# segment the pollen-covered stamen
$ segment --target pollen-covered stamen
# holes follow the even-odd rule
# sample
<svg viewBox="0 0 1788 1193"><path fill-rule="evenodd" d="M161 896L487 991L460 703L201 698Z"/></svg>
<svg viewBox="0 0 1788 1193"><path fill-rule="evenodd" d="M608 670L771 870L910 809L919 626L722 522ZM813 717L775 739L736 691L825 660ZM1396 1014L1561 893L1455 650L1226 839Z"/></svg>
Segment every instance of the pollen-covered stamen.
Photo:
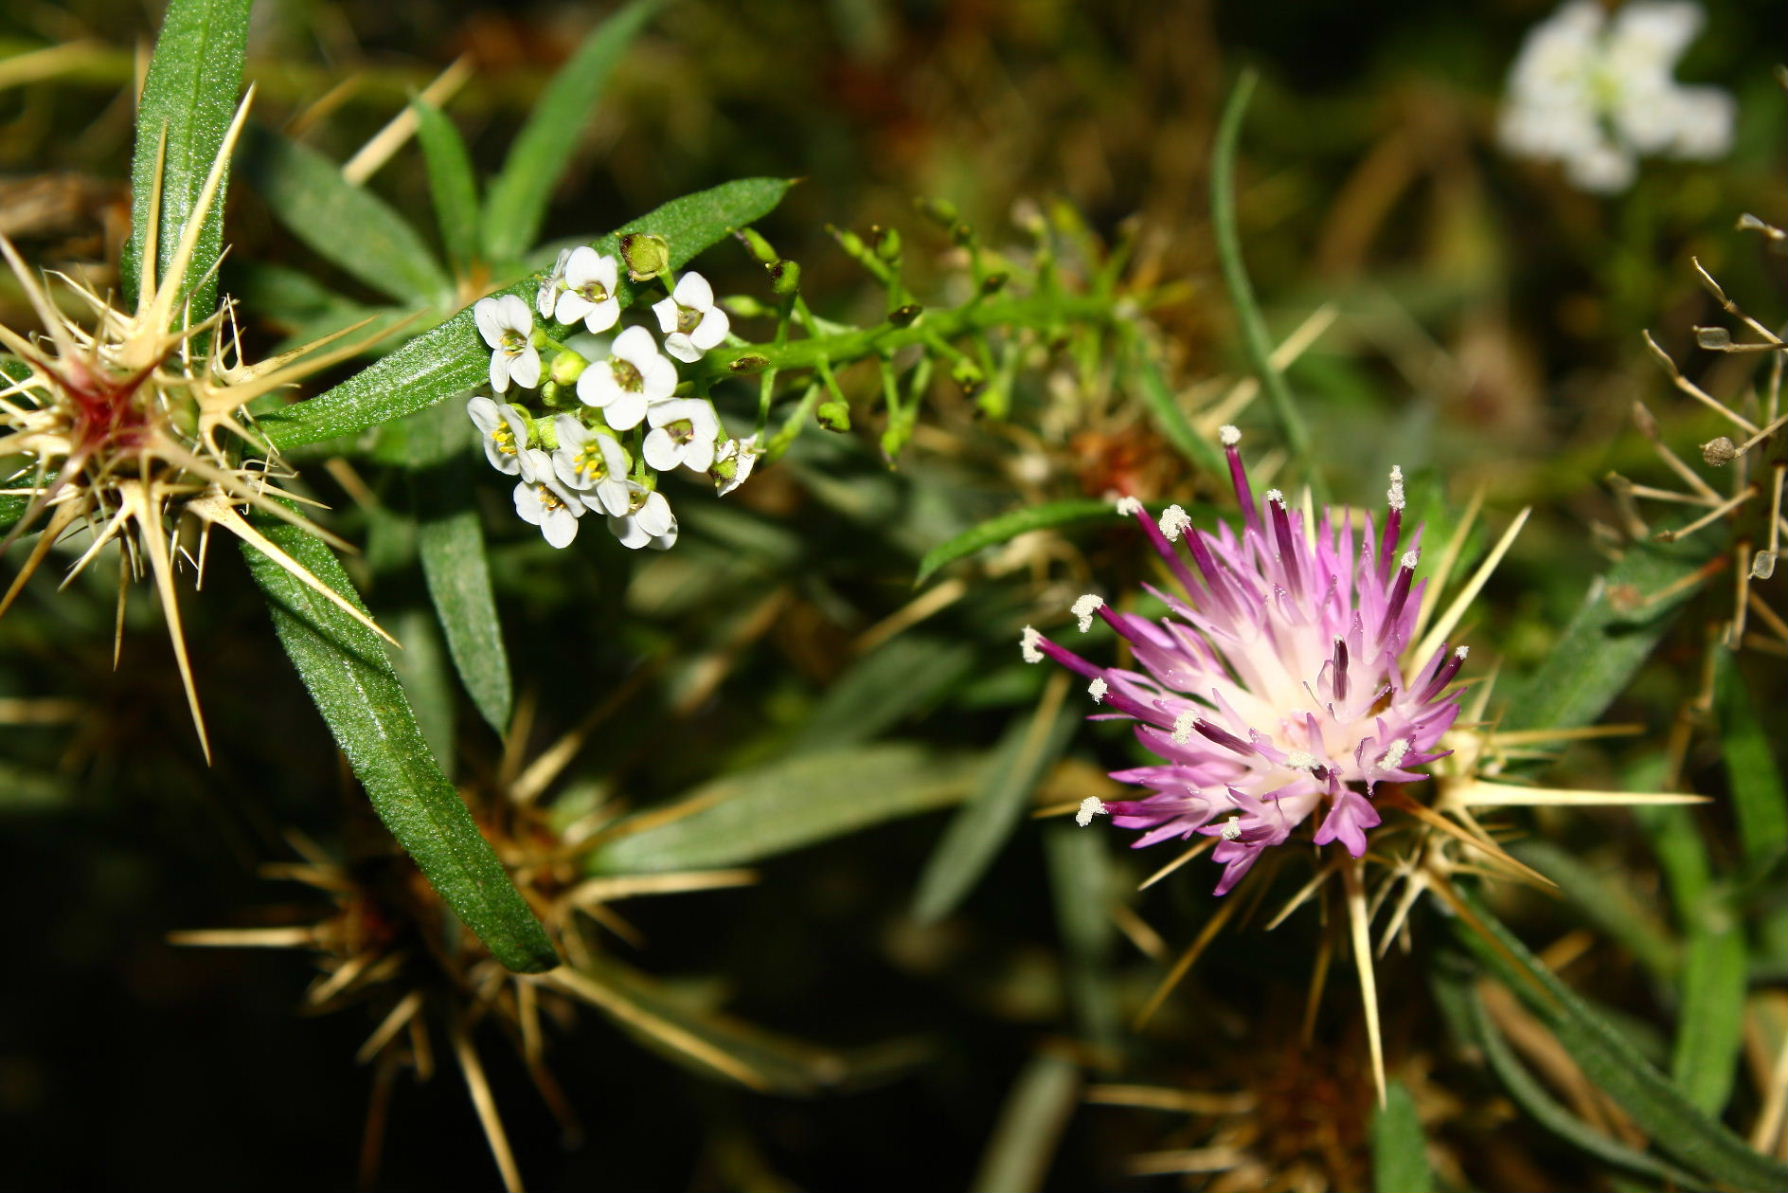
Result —
<svg viewBox="0 0 1788 1193"><path fill-rule="evenodd" d="M1383 756L1379 759L1379 764L1384 770L1393 771L1400 768L1410 749L1411 743L1407 738L1400 738L1393 741Z"/></svg>
<svg viewBox="0 0 1788 1193"><path fill-rule="evenodd" d="M1096 703L1103 703L1109 690L1109 685L1106 679L1101 676L1092 679L1087 690L1090 697Z"/></svg>
<svg viewBox="0 0 1788 1193"><path fill-rule="evenodd" d="M1079 630L1083 633L1090 631L1093 617L1104 605L1103 599L1094 594L1085 594L1075 600L1071 608L1071 613L1076 617Z"/></svg>
<svg viewBox="0 0 1788 1193"><path fill-rule="evenodd" d="M1390 486L1387 492L1388 511L1380 546L1378 565L1378 575L1381 582L1388 580L1391 561L1395 558L1401 535L1401 528L1406 502L1403 473L1400 467L1394 466L1390 474Z"/></svg>
<svg viewBox="0 0 1788 1193"><path fill-rule="evenodd" d="M1088 796L1081 801L1075 816L1076 823L1081 827L1088 827L1095 815L1109 815L1109 810L1103 801L1097 797Z"/></svg>
<svg viewBox="0 0 1788 1193"><path fill-rule="evenodd" d="M1171 738L1175 743L1183 746L1191 744L1193 733L1200 718L1197 713L1189 710L1178 714L1171 731Z"/></svg>
<svg viewBox="0 0 1788 1193"><path fill-rule="evenodd" d="M1239 451L1240 431L1232 426L1225 426L1220 431L1220 440L1223 444L1229 465L1233 486L1246 523L1250 527L1259 529L1261 524L1253 495L1248 482L1245 465Z"/></svg>
<svg viewBox="0 0 1788 1193"><path fill-rule="evenodd" d="M1298 560L1298 543L1295 539L1283 493L1275 489L1266 494L1271 514L1275 539L1279 554L1279 561L1285 573L1289 587L1295 590L1303 587L1302 576Z"/></svg>
<svg viewBox="0 0 1788 1193"><path fill-rule="evenodd" d="M1387 641L1401 616L1408 597L1415 569L1419 561L1419 556L1414 550L1404 553L1387 602L1384 615L1378 629L1378 637L1381 642Z"/></svg>
<svg viewBox="0 0 1788 1193"><path fill-rule="evenodd" d="M1022 660L1029 664L1037 664L1043 661L1044 656L1040 648L1042 636L1034 627L1027 625L1022 630L1020 643Z"/></svg>
<svg viewBox="0 0 1788 1193"><path fill-rule="evenodd" d="M1192 525L1191 518L1182 507L1176 504L1169 507L1162 515L1159 521L1160 532L1170 542L1178 540Z"/></svg>
<svg viewBox="0 0 1788 1193"><path fill-rule="evenodd" d="M1240 817L1232 816L1220 826L1218 834L1223 841L1234 842L1240 839L1243 832Z"/></svg>
<svg viewBox="0 0 1788 1193"><path fill-rule="evenodd" d="M1142 502L1134 496L1122 496L1115 503L1115 510L1119 515L1128 516L1137 516L1144 515L1146 511Z"/></svg>

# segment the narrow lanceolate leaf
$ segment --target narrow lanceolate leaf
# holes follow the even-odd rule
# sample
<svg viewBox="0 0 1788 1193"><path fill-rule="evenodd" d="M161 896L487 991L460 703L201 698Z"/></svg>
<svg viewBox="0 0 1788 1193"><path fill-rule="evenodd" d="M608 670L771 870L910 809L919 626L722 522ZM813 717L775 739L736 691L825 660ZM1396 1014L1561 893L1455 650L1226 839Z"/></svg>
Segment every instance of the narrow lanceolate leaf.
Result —
<svg viewBox="0 0 1788 1193"><path fill-rule="evenodd" d="M660 0L636 0L594 30L545 89L512 146L501 171L491 184L485 211L484 244L491 261L512 261L535 243L552 192L576 148L580 134L613 69L636 34L660 5Z"/></svg>
<svg viewBox="0 0 1788 1193"><path fill-rule="evenodd" d="M1159 362L1139 338L1134 347L1136 358L1133 373L1137 383L1137 389L1158 429L1185 459L1204 475L1225 476L1226 460L1218 447L1196 431L1167 381Z"/></svg>
<svg viewBox="0 0 1788 1193"><path fill-rule="evenodd" d="M420 236L398 212L375 194L342 178L340 165L314 150L263 128L251 127L245 136L241 164L245 175L265 198L276 216L313 252L375 290L409 306L423 306L449 300L455 289Z"/></svg>
<svg viewBox="0 0 1788 1193"><path fill-rule="evenodd" d="M1385 1104L1377 1109L1372 1126L1372 1144L1374 1187L1377 1193L1430 1193L1433 1187L1433 1175L1426 1156L1426 1139L1413 1097L1401 1081L1392 1080L1387 1087Z"/></svg>
<svg viewBox="0 0 1788 1193"><path fill-rule="evenodd" d="M791 748L797 751L833 749L870 742L907 716L935 702L970 671L974 664L974 650L965 644L940 637L908 632L893 638L851 666L830 687L804 723Z"/></svg>
<svg viewBox="0 0 1788 1193"><path fill-rule="evenodd" d="M280 450L352 434L427 407L447 397L487 384L490 351L478 332L469 307L326 393L260 419L259 427ZM664 237L671 246L672 267L678 267L737 228L758 220L775 208L792 183L778 179L749 179L732 182L670 202L594 244L600 253L617 253L621 234L650 233ZM517 294L533 308L537 283L528 279L502 292ZM632 304L638 290L624 281L618 290L622 307ZM544 330L561 341L575 328L553 323Z"/></svg>
<svg viewBox="0 0 1788 1193"><path fill-rule="evenodd" d="M981 769L978 759L934 754L913 744L892 744L806 755L703 785L668 808L653 808L621 823L615 835L590 851L587 869L596 874L632 873L718 868L755 861L891 819L935 809L959 801L973 789Z"/></svg>
<svg viewBox="0 0 1788 1193"><path fill-rule="evenodd" d="M1098 518L1114 518L1118 516L1112 502L1087 499L1075 499L1025 507L984 521L929 551L920 562L915 584L921 584L943 566L987 547L998 545L1030 531L1057 527Z"/></svg>
<svg viewBox="0 0 1788 1193"><path fill-rule="evenodd" d="M1113 961L1116 927L1113 916L1114 876L1107 835L1061 821L1045 827L1043 841L1058 929L1063 945L1065 987L1080 1030L1107 1061L1117 1059L1123 1036L1121 1004Z"/></svg>
<svg viewBox="0 0 1788 1193"><path fill-rule="evenodd" d="M164 268L174 254L235 113L241 86L251 0L170 0L138 108L136 142L132 170L133 230L121 263L124 292L133 302L140 284L142 259L149 227L158 157L163 160L157 260ZM210 208L187 275L203 284L182 291L191 298L195 319L207 316L216 306L216 280L209 272L221 255L225 181Z"/></svg>
<svg viewBox="0 0 1788 1193"><path fill-rule="evenodd" d="M1463 914L1457 926L1460 936L1472 951L1542 1017L1591 1081L1611 1096L1664 1153L1717 1185L1742 1190L1776 1190L1788 1187L1788 1168L1751 1149L1744 1141L1700 1109L1634 1049L1633 1045L1551 972L1471 894L1455 890Z"/></svg>
<svg viewBox="0 0 1788 1193"><path fill-rule="evenodd" d="M1722 648L1716 661L1716 695L1723 759L1730 786L1742 845L1747 862L1756 867L1768 866L1788 848L1788 796L1771 742L1734 655ZM1775 739L1780 741L1780 723L1778 719Z"/></svg>
<svg viewBox="0 0 1788 1193"><path fill-rule="evenodd" d="M454 912L506 967L523 972L541 972L559 963L552 944L458 794L434 760L388 659L382 640L258 552L244 548L251 572L268 599L278 635L379 816ZM270 521L261 528L268 538L332 589L359 606L351 581L327 545L295 527Z"/></svg>
<svg viewBox="0 0 1788 1193"><path fill-rule="evenodd" d="M471 423L458 403L442 403L413 417L408 424L418 548L430 595L459 678L482 716L500 736L507 732L512 713L513 687L487 560L482 525L475 503L474 463L469 452Z"/></svg>
<svg viewBox="0 0 1788 1193"><path fill-rule="evenodd" d="M1671 1075L1687 1099L1710 1116L1719 1116L1731 1094L1742 1047L1747 985L1747 956L1742 923L1723 898L1714 895L1697 908L1686 951L1680 1020L1672 1057Z"/></svg>
<svg viewBox="0 0 1788 1193"><path fill-rule="evenodd" d="M1033 1057L1022 1069L1012 1087L970 1186L971 1193L995 1193L1042 1188L1065 1129L1076 1107L1083 1082L1079 1066L1069 1057L1043 1052Z"/></svg>
<svg viewBox="0 0 1788 1193"><path fill-rule="evenodd" d="M474 262L480 259L479 204L477 186L468 149L456 126L435 105L419 95L411 101L418 120L418 138L424 153L432 199L443 244L458 274L467 274Z"/></svg>
<svg viewBox="0 0 1788 1193"><path fill-rule="evenodd" d="M1637 544L1595 584L1544 663L1509 706L1501 727L1506 730L1534 728L1573 728L1593 723L1623 689L1671 624L1675 614L1699 586L1695 576L1709 557L1699 539L1671 545Z"/></svg>
<svg viewBox="0 0 1788 1193"><path fill-rule="evenodd" d="M1080 707L1064 707L1059 693L1035 714L1015 718L994 750L981 786L954 816L919 881L913 915L924 923L949 915L973 889L1020 822L1040 779L1057 760L1081 719Z"/></svg>

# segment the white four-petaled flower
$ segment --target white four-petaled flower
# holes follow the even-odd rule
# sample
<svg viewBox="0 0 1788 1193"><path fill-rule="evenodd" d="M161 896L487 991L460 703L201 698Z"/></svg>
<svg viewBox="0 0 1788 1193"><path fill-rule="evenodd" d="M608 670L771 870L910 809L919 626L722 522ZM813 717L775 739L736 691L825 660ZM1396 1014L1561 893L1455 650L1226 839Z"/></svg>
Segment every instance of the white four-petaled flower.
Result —
<svg viewBox="0 0 1788 1193"><path fill-rule="evenodd" d="M563 291L558 295L554 314L560 323L570 324L582 319L588 332L597 335L612 328L620 318L620 306L617 291L617 262L612 256L600 255L591 247L579 246L570 252L563 269Z"/></svg>
<svg viewBox="0 0 1788 1193"><path fill-rule="evenodd" d="M555 548L564 548L576 537L577 521L584 511L584 504L562 486L546 453L539 449L528 449L523 476L532 476L517 485L513 495L517 514L525 521L538 526L547 542Z"/></svg>
<svg viewBox="0 0 1788 1193"><path fill-rule="evenodd" d="M682 464L697 472L706 472L715 460L715 444L719 431L718 421L712 406L704 399L681 399L654 404L647 410L647 418L653 429L646 435L642 450L648 465L660 471L670 471Z"/></svg>
<svg viewBox="0 0 1788 1193"><path fill-rule="evenodd" d="M587 507L615 516L625 515L629 509L629 492L627 487L628 455L616 439L603 431L593 430L571 415L560 414L554 424L560 446L551 459L555 474L566 487L579 491L576 495Z"/></svg>
<svg viewBox="0 0 1788 1193"><path fill-rule="evenodd" d="M491 466L498 471L510 475L523 474L526 450L530 440L530 424L524 410L512 404L499 405L487 396L475 396L467 402L467 413L482 434L485 453Z"/></svg>
<svg viewBox="0 0 1788 1193"><path fill-rule="evenodd" d="M565 273L571 250L563 249L558 254L552 270L543 280L537 293L536 306L542 319L550 319L554 317L559 297L566 289Z"/></svg>
<svg viewBox="0 0 1788 1193"><path fill-rule="evenodd" d="M607 520L609 529L625 547L636 550L645 547L666 551L677 541L678 523L663 495L636 482L628 481L628 512L620 516L610 516Z"/></svg>
<svg viewBox="0 0 1788 1193"><path fill-rule="evenodd" d="M1571 0L1530 33L1512 69L1499 131L1503 146L1520 155L1563 161L1569 181L1583 189L1603 193L1619 192L1633 182L1639 155L1661 154L1681 158L1712 159L1727 153L1732 137L1735 107L1731 96L1717 87L1680 85L1673 77L1676 62L1701 28L1703 11L1689 0L1629 0L1611 18L1596 0Z"/></svg>
<svg viewBox="0 0 1788 1193"><path fill-rule="evenodd" d="M497 393L506 392L511 381L523 388L532 389L540 383L541 363L538 352L532 343L533 319L526 302L513 294L481 299L474 307L474 318L481 335L492 351L489 375L492 387Z"/></svg>
<svg viewBox="0 0 1788 1193"><path fill-rule="evenodd" d="M716 483L717 494L724 497L749 478L757 461L764 454L757 433L741 439L729 439L720 444L716 451L714 464L712 470Z"/></svg>
<svg viewBox="0 0 1788 1193"><path fill-rule="evenodd" d="M644 326L633 326L616 336L606 360L594 362L578 377L577 395L584 404L601 409L609 426L617 430L630 430L644 419L649 404L667 400L675 389L677 378L675 365L659 353L651 334Z"/></svg>
<svg viewBox="0 0 1788 1193"><path fill-rule="evenodd" d="M729 331L730 323L727 314L715 305L712 287L702 275L690 271L680 279L669 297L655 304L653 310L666 337L664 350L671 356L688 364L699 360L704 352L720 344Z"/></svg>

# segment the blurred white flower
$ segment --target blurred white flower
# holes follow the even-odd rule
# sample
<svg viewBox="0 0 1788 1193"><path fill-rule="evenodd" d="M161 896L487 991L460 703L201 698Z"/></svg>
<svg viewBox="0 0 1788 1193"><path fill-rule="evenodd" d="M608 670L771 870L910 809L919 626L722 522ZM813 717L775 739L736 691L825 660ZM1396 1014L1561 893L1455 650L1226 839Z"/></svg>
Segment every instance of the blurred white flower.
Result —
<svg viewBox="0 0 1788 1193"><path fill-rule="evenodd" d="M601 409L608 425L616 430L628 430L638 425L645 417L648 405L669 398L678 382L675 365L660 354L651 334L644 326L632 326L621 332L615 339L606 360L592 363L577 379L577 395L584 404Z"/></svg>
<svg viewBox="0 0 1788 1193"><path fill-rule="evenodd" d="M627 483L629 499L627 514L607 517L608 528L624 546L635 550L648 546L656 550L667 550L674 545L678 535L677 521L664 495L631 480Z"/></svg>
<svg viewBox="0 0 1788 1193"><path fill-rule="evenodd" d="M625 449L609 434L591 429L571 415L560 414L554 423L560 445L552 460L557 477L568 488L581 491L577 495L591 509L600 509L610 515L625 515L629 508L629 494L626 483L629 460Z"/></svg>
<svg viewBox="0 0 1788 1193"><path fill-rule="evenodd" d="M614 326L621 316L617 293L617 262L612 256L599 255L589 246L580 246L570 252L563 271L563 293L558 296L555 311L556 317L561 323L570 324L582 319L588 332L598 335Z"/></svg>
<svg viewBox="0 0 1788 1193"><path fill-rule="evenodd" d="M1704 12L1689 0L1630 0L1611 19L1596 0L1572 0L1531 31L1512 69L1498 133L1505 148L1518 155L1562 161L1571 183L1585 190L1610 194L1631 185L1641 154L1711 160L1730 148L1736 110L1731 96L1717 87L1679 85L1672 76L1677 61L1700 29Z"/></svg>
<svg viewBox="0 0 1788 1193"><path fill-rule="evenodd" d="M562 486L546 453L539 449L528 449L523 467L524 480L516 486L513 496L517 513L524 521L538 526L549 544L555 548L564 548L576 537L577 519L582 516L584 505Z"/></svg>
<svg viewBox="0 0 1788 1193"><path fill-rule="evenodd" d="M524 411L511 404L499 405L491 399L480 395L469 399L467 406L468 415L483 435L483 445L487 459L494 469L509 476L521 474L525 462L523 452L528 447L531 427Z"/></svg>
<svg viewBox="0 0 1788 1193"><path fill-rule="evenodd" d="M647 410L647 418L653 429L645 437L642 450L647 463L654 469L669 472L682 464L697 472L706 472L714 462L719 423L712 406L704 399L682 399L654 404Z"/></svg>
<svg viewBox="0 0 1788 1193"><path fill-rule="evenodd" d="M653 310L666 337L664 350L671 356L688 364L699 360L705 351L720 344L730 329L729 317L715 305L712 287L700 273L689 272L680 279L670 296L654 305Z"/></svg>
<svg viewBox="0 0 1788 1193"><path fill-rule="evenodd" d="M495 298L480 299L474 306L474 318L481 335L493 351L490 366L490 379L493 390L499 394L506 392L511 381L523 388L532 389L539 385L541 374L541 362L538 352L532 344L533 318L526 303L513 294Z"/></svg>

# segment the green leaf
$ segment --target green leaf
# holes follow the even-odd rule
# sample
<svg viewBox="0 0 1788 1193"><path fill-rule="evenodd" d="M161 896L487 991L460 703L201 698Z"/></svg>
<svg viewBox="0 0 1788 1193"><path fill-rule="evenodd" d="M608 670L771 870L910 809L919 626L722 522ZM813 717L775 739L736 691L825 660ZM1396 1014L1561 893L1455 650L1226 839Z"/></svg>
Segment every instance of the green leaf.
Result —
<svg viewBox="0 0 1788 1193"><path fill-rule="evenodd" d="M158 158L165 137L158 232L157 278L174 255L235 112L241 87L251 0L170 0L138 106L132 177L132 232L120 266L126 302L134 302L140 286ZM182 293L190 297L195 319L209 315L216 307L216 279L210 272L221 256L227 174L207 213Z"/></svg>
<svg viewBox="0 0 1788 1193"><path fill-rule="evenodd" d="M580 134L613 69L630 42L659 6L659 0L637 0L595 28L546 88L512 146L499 175L491 183L485 212L484 245L491 261L512 261L533 245L539 233L550 195L576 148Z"/></svg>
<svg viewBox="0 0 1788 1193"><path fill-rule="evenodd" d="M1595 1085L1610 1094L1664 1153L1710 1180L1737 1189L1763 1191L1788 1187L1788 1169L1751 1149L1744 1141L1688 1101L1680 1090L1648 1063L1619 1032L1597 1016L1570 988L1547 969L1468 890L1455 891L1466 913L1454 926L1465 944L1548 1023L1561 1043Z"/></svg>
<svg viewBox="0 0 1788 1193"><path fill-rule="evenodd" d="M1139 393L1161 433L1199 473L1211 476L1222 476L1227 474L1226 458L1218 447L1196 431L1169 385L1159 363L1140 337L1132 337L1135 356L1134 375Z"/></svg>
<svg viewBox="0 0 1788 1193"><path fill-rule="evenodd" d="M1073 499L1020 508L985 521L927 552L920 563L914 585L922 584L941 567L984 548L1006 542L1024 533L1093 519L1118 517L1112 502L1087 499Z"/></svg>
<svg viewBox="0 0 1788 1193"><path fill-rule="evenodd" d="M1788 797L1772 746L1732 651L1716 647L1716 705L1721 733L1722 756L1730 786L1744 855L1752 867L1770 866L1788 847Z"/></svg>
<svg viewBox="0 0 1788 1193"><path fill-rule="evenodd" d="M1210 185L1213 230L1222 274L1238 320L1247 356L1290 452L1304 467L1318 504L1326 501L1326 487L1322 473L1314 467L1309 432L1281 372L1272 364L1272 343L1246 270L1236 216L1234 171L1241 126L1258 77L1250 68L1239 75L1221 114L1213 154Z"/></svg>
<svg viewBox="0 0 1788 1193"><path fill-rule="evenodd" d="M1387 1086L1385 1104L1377 1109L1372 1124L1372 1144L1375 1193L1431 1193L1434 1183L1426 1152L1426 1138L1413 1097L1401 1081L1393 1079Z"/></svg>
<svg viewBox="0 0 1788 1193"><path fill-rule="evenodd" d="M827 690L803 724L791 747L792 752L833 749L869 742L912 713L934 703L974 667L974 650L962 642L910 632L889 640L850 667Z"/></svg>
<svg viewBox="0 0 1788 1193"><path fill-rule="evenodd" d="M282 450L358 432L427 407L447 397L487 384L490 352L478 332L469 307L326 393L260 419L260 430ZM775 208L792 183L778 179L744 179L674 200L595 243L599 253L617 253L621 234L649 232L665 237L671 244L673 265L678 267L737 228L761 218ZM516 294L533 307L537 282L528 279L500 292ZM624 280L618 295L623 308L633 303L637 290ZM575 328L555 324L545 330L561 341Z"/></svg>
<svg viewBox="0 0 1788 1193"><path fill-rule="evenodd" d="M1706 900L1692 919L1683 978L1683 998L1672 1060L1672 1077L1686 1098L1709 1115L1718 1116L1730 1097L1742 1048L1748 961L1741 924L1723 898Z"/></svg>
<svg viewBox="0 0 1788 1193"><path fill-rule="evenodd" d="M277 634L379 816L449 906L501 963L519 972L542 972L559 964L553 946L460 797L432 757L379 637L259 552L245 545L243 551L255 580L267 597ZM351 582L329 547L301 529L268 519L259 527L267 537L325 584L362 608Z"/></svg>
<svg viewBox="0 0 1788 1193"><path fill-rule="evenodd" d="M1058 697L1055 709L1044 708L1039 714L1015 717L993 752L979 790L956 812L939 844L930 857L918 885L913 915L922 922L933 922L951 914L974 887L1022 819L1038 783L1065 748L1081 718L1081 708L1063 706Z"/></svg>
<svg viewBox="0 0 1788 1193"><path fill-rule="evenodd" d="M445 775L452 779L454 751L454 706L445 657L432 619L421 609L408 609L389 621L390 630L403 645L402 649L387 645L387 655L402 686L431 755L439 762Z"/></svg>
<svg viewBox="0 0 1788 1193"><path fill-rule="evenodd" d="M1074 1112L1083 1085L1079 1066L1067 1057L1050 1052L1040 1052L1029 1060L1014 1082L969 1189L974 1193L1006 1193L1043 1188L1063 1131Z"/></svg>
<svg viewBox="0 0 1788 1193"><path fill-rule="evenodd" d="M418 546L428 589L459 679L482 716L501 737L506 733L513 713L513 686L490 575L481 520L475 504L475 467L470 453L472 424L457 403L441 403L410 418L408 433Z"/></svg>
<svg viewBox="0 0 1788 1193"><path fill-rule="evenodd" d="M402 216L377 195L344 179L339 165L313 149L253 125L245 133L241 167L279 219L312 251L378 292L409 306L425 306L450 300L456 289L420 236Z"/></svg>
<svg viewBox="0 0 1788 1193"><path fill-rule="evenodd" d="M1671 981L1678 974L1682 959L1680 947L1647 903L1632 893L1624 883L1608 876L1607 869L1584 862L1574 854L1543 839L1536 838L1510 843L1507 847L1511 854L1558 884L1561 893L1594 926L1626 947L1657 977Z"/></svg>
<svg viewBox="0 0 1788 1193"><path fill-rule="evenodd" d="M418 138L424 154L432 198L443 243L457 274L466 276L479 258L479 198L470 155L458 128L437 107L420 95L410 102L418 120Z"/></svg>
<svg viewBox="0 0 1788 1193"><path fill-rule="evenodd" d="M1574 728L1592 723L1623 690L1700 583L1691 580L1709 556L1696 539L1687 544L1636 543L1621 561L1594 582L1584 603L1543 663L1509 704L1501 724L1504 730L1535 728Z"/></svg>
<svg viewBox="0 0 1788 1193"><path fill-rule="evenodd" d="M755 770L732 775L697 788L670 809L653 808L618 826L619 834L596 847L589 856L587 869L596 874L639 873L727 867L752 862L895 818L932 810L961 800L974 787L980 769L975 760L956 755L936 755L915 745L890 743L861 748L803 755Z"/></svg>

